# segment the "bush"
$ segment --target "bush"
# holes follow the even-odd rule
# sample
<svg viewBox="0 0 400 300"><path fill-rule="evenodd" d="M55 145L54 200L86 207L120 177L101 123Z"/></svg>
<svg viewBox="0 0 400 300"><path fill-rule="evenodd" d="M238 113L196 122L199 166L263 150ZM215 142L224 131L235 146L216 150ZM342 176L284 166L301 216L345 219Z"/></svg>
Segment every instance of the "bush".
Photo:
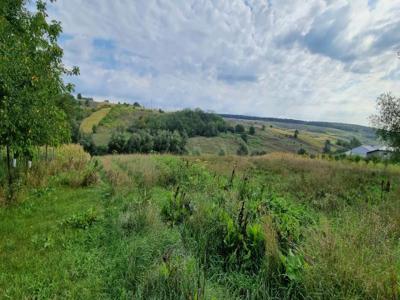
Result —
<svg viewBox="0 0 400 300"><path fill-rule="evenodd" d="M242 133L240 136L243 141L247 144L248 140L248 137L246 133Z"/></svg>
<svg viewBox="0 0 400 300"><path fill-rule="evenodd" d="M304 148L300 148L297 152L297 154L302 155L306 155L307 153L307 152Z"/></svg>
<svg viewBox="0 0 400 300"><path fill-rule="evenodd" d="M249 129L249 134L251 135L255 135L255 133L256 131L254 126L250 126Z"/></svg>
<svg viewBox="0 0 400 300"><path fill-rule="evenodd" d="M127 139L124 133L120 132L116 132L115 134L114 132L108 144L108 152L111 153L115 153L113 152L120 153L124 153L126 149Z"/></svg>
<svg viewBox="0 0 400 300"><path fill-rule="evenodd" d="M97 214L94 209L89 209L89 210L83 213L79 214L75 214L68 218L62 221L61 224L62 227L67 227L77 229L87 229L93 225L93 224L99 220L99 218Z"/></svg>
<svg viewBox="0 0 400 300"><path fill-rule="evenodd" d="M193 212L193 207L185 192L182 192L178 187L175 193L163 207L161 213L163 220L172 226L183 223Z"/></svg>
<svg viewBox="0 0 400 300"><path fill-rule="evenodd" d="M243 125L241 124L237 124L235 127L235 132L238 133L244 133L245 131L245 129Z"/></svg>
<svg viewBox="0 0 400 300"><path fill-rule="evenodd" d="M237 155L244 156L248 155L249 151L247 145L243 142L241 142L238 149L237 150Z"/></svg>

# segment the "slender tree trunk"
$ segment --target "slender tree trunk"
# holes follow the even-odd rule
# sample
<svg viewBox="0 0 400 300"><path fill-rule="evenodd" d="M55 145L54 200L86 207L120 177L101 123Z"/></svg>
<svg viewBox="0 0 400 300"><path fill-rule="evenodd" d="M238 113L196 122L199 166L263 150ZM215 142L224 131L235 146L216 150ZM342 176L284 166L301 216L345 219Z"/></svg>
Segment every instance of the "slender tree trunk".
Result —
<svg viewBox="0 0 400 300"><path fill-rule="evenodd" d="M48 145L46 145L45 148L45 160L47 163L48 159Z"/></svg>
<svg viewBox="0 0 400 300"><path fill-rule="evenodd" d="M11 187L12 183L11 165L10 149L9 145L6 145L7 164L7 168L8 178L9 187Z"/></svg>

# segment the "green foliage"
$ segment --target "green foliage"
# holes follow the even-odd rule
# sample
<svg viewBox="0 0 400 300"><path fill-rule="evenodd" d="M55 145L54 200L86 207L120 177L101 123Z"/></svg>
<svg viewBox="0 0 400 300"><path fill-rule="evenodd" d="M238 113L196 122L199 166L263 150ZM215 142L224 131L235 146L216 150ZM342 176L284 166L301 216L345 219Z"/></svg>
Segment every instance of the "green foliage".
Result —
<svg viewBox="0 0 400 300"><path fill-rule="evenodd" d="M132 134L126 144L124 149L125 153L146 153L153 152L164 153L168 152L172 153L181 154L185 152L186 138L177 131L172 132L165 130L158 130L153 132L145 130L140 130Z"/></svg>
<svg viewBox="0 0 400 300"><path fill-rule="evenodd" d="M94 209L92 209L92 208L87 211L83 213L77 214L75 214L61 222L61 226L66 227L78 229L87 229L100 219Z"/></svg>
<svg viewBox="0 0 400 300"><path fill-rule="evenodd" d="M108 144L108 149L109 153L124 153L126 148L127 140L127 139L126 135L122 132L115 132L112 136Z"/></svg>
<svg viewBox="0 0 400 300"><path fill-rule="evenodd" d="M244 133L245 131L245 129L243 125L241 124L237 124L235 127L235 132L238 133Z"/></svg>
<svg viewBox="0 0 400 300"><path fill-rule="evenodd" d="M249 134L251 135L255 135L255 133L256 131L254 126L250 126L249 129Z"/></svg>
<svg viewBox="0 0 400 300"><path fill-rule="evenodd" d="M193 208L190 201L187 197L186 193L180 191L179 186L174 194L165 205L162 209L161 214L164 221L171 225L175 225L183 223L185 219L186 219L193 213Z"/></svg>
<svg viewBox="0 0 400 300"><path fill-rule="evenodd" d="M377 100L377 109L378 111L376 115L372 116L372 121L373 125L377 128L377 135L386 143L392 147L398 152L400 148L400 122L399 118L400 110L400 98L397 98L390 93L386 93L379 96Z"/></svg>
<svg viewBox="0 0 400 300"><path fill-rule="evenodd" d="M103 157L102 183L94 186L74 188L63 186L56 179L63 175L58 172L47 181L51 184L28 192L24 201L11 207L0 207L0 260L0 288L7 297L14 299L43 298L182 299L397 299L399 294L398 285L398 241L400 229L399 216L399 168L395 165L367 164L363 161L354 163L286 154L271 154L261 157L244 158L229 156L180 157L169 155L111 155ZM77 169L86 170L89 157L85 155L85 164L79 163L77 151L67 151L58 165L58 169L73 177ZM32 177L38 177L38 173L32 173Z"/></svg>
<svg viewBox="0 0 400 300"><path fill-rule="evenodd" d="M248 140L248 137L246 133L242 133L240 136L240 137L243 141L243 142L247 144Z"/></svg>
<svg viewBox="0 0 400 300"><path fill-rule="evenodd" d="M172 132L177 131L183 136L193 137L196 136L205 136L209 137L213 136L217 136L219 132L225 132L227 127L225 122L220 116L210 113L206 113L198 109L193 111L194 110L184 110L171 113L167 113L149 114L141 119L134 121L129 130L133 132L139 129L147 129L151 131L164 130Z"/></svg>
<svg viewBox="0 0 400 300"><path fill-rule="evenodd" d="M74 126L73 120L68 120L65 108L59 105L58 97L71 91L72 86L63 84L63 76L75 74L79 72L77 68L68 71L62 63L63 51L56 42L62 30L60 23L55 21L48 22L45 2L37 0L35 13L28 10L26 1L18 0L5 0L0 3L0 51L1 55L0 64L0 147L6 146L7 150L7 163L9 200L14 197L15 178L17 181L20 174L11 174L10 161L14 155L31 159L34 147L45 145L56 146L69 141L71 136L71 127Z"/></svg>
<svg viewBox="0 0 400 300"><path fill-rule="evenodd" d="M282 263L285 269L285 276L292 282L297 283L295 282L300 282L302 278L301 278L303 270L305 263L304 259L301 255L297 254L294 254L292 250L290 248L287 256L281 254L280 257Z"/></svg>
<svg viewBox="0 0 400 300"><path fill-rule="evenodd" d="M331 144L330 140L326 140L324 144L323 153L331 153Z"/></svg>
<svg viewBox="0 0 400 300"><path fill-rule="evenodd" d="M237 155L244 156L248 155L249 152L248 147L244 142L241 142L238 149L237 150Z"/></svg>
<svg viewBox="0 0 400 300"><path fill-rule="evenodd" d="M354 137L353 136L349 142L341 139L338 139L336 143L337 145L342 147L346 149L352 149L360 146L363 144L356 138Z"/></svg>
<svg viewBox="0 0 400 300"><path fill-rule="evenodd" d="M56 98L70 89L62 83L62 75L72 73L65 69L62 63L62 50L57 44L57 39L62 29L58 22L47 23L46 16L46 6L40 0L37 4L37 12L32 13L27 10L24 1L13 1L5 0L0 7L1 18L0 29L0 52L4 54L0 63L0 73L2 77L0 84L0 145L7 145L15 152L25 153L30 147L38 145L57 145L69 139L69 130L65 114L57 105ZM72 72L77 74L77 69Z"/></svg>
<svg viewBox="0 0 400 300"><path fill-rule="evenodd" d="M297 154L302 155L306 155L307 153L307 152L304 148L300 148L297 152Z"/></svg>

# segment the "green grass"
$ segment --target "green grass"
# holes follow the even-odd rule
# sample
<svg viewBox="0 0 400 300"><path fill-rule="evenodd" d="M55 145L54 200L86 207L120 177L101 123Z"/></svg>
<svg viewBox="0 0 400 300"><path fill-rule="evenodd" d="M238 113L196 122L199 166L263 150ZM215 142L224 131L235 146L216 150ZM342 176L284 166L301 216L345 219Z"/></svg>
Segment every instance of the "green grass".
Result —
<svg viewBox="0 0 400 300"><path fill-rule="evenodd" d="M26 297L39 298L65 297L74 298L89 298L101 292L101 275L103 269L101 257L105 255L98 238L102 233L102 224L94 224L89 230L78 230L62 227L61 223L67 218L93 208L99 216L103 215L103 206L100 200L101 195L98 189L76 189L64 188L62 189L49 189L38 196L32 194L23 204L5 209L0 210L1 225L0 230L1 240L0 263L0 293L5 298L21 299Z"/></svg>
<svg viewBox="0 0 400 300"><path fill-rule="evenodd" d="M214 156L131 155L102 157L101 181L89 187L71 187L69 181L61 180L69 171L49 179L46 187L31 189L22 202L0 209L0 298L21 299L25 298L118 299L396 299L399 295L400 261L399 257L400 170L398 166L312 159L288 154L271 154L262 157ZM389 191L382 191L381 181L392 183ZM249 142L257 146L258 140L256 135Z"/></svg>
<svg viewBox="0 0 400 300"><path fill-rule="evenodd" d="M82 121L80 128L81 131L86 134L91 134L93 131L93 126L97 126L101 121L104 117L105 118L112 108L108 107L104 107L106 108L101 108L98 110L94 112Z"/></svg>

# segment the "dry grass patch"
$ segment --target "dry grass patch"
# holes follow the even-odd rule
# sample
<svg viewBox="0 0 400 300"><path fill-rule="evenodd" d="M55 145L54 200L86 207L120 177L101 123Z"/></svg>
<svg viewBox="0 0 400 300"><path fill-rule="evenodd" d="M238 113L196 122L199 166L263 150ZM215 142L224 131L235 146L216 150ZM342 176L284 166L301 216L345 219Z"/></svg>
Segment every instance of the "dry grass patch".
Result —
<svg viewBox="0 0 400 300"><path fill-rule="evenodd" d="M97 126L103 118L107 116L111 109L110 107L105 107L107 108L102 108L97 111L93 113L88 117L83 120L81 124L80 129L83 133L87 134L91 134L93 131L93 126Z"/></svg>

